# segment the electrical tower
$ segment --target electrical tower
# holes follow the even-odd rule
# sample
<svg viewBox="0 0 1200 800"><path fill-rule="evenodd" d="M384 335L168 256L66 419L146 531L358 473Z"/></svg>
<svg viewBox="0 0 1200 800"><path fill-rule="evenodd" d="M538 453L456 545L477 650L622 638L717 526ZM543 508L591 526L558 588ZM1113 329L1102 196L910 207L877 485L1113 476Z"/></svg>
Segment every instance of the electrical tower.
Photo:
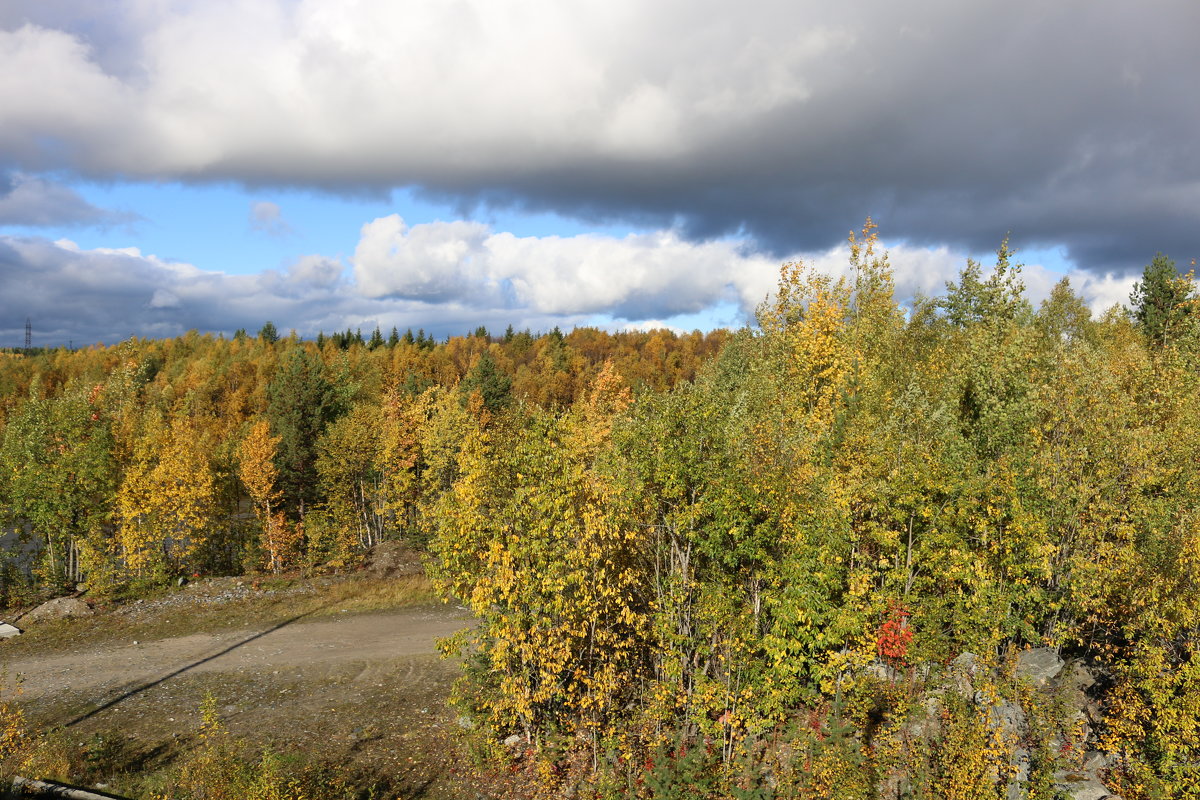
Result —
<svg viewBox="0 0 1200 800"><path fill-rule="evenodd" d="M30 350L31 348L32 334L31 319L27 316L25 323L24 350Z"/></svg>

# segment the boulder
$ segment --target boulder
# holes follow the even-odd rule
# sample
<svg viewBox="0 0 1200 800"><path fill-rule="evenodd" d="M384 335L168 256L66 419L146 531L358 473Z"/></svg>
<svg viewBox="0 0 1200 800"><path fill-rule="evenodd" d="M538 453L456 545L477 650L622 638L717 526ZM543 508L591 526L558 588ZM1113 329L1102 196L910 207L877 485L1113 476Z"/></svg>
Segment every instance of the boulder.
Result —
<svg viewBox="0 0 1200 800"><path fill-rule="evenodd" d="M61 597L46 602L36 607L22 616L21 620L27 624L69 618L89 616L93 614L92 609L81 599L74 597Z"/></svg>
<svg viewBox="0 0 1200 800"><path fill-rule="evenodd" d="M1053 649L1042 647L1024 651L1018 655L1015 672L1016 678L1023 679L1036 688L1046 688L1049 684L1062 670L1064 662Z"/></svg>
<svg viewBox="0 0 1200 800"><path fill-rule="evenodd" d="M22 631L9 623L0 623L0 639L4 639L20 635Z"/></svg>
<svg viewBox="0 0 1200 800"><path fill-rule="evenodd" d="M1060 792L1073 800L1103 800L1114 796L1098 779L1090 779L1056 784L1055 788Z"/></svg>
<svg viewBox="0 0 1200 800"><path fill-rule="evenodd" d="M1085 692L1096 684L1097 680L1092 671L1079 661L1071 661L1066 667L1059 678L1060 683L1070 688Z"/></svg>

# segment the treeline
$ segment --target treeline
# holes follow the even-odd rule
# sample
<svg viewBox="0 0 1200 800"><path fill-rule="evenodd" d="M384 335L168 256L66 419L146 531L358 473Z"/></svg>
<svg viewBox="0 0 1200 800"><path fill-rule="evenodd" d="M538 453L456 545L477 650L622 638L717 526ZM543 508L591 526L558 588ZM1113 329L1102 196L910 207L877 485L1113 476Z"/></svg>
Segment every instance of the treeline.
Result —
<svg viewBox="0 0 1200 800"><path fill-rule="evenodd" d="M1104 753L1107 786L1127 798L1198 797L1200 770L1200 330L1195 283L1162 257L1149 267L1131 303L1096 320L1064 279L1036 311L1024 297L1019 268L1003 246L990 273L971 262L942 297L897 306L890 270L869 229L852 241L851 278L834 280L795 263L784 266L777 298L694 379L658 393L632 390L616 368L604 368L571 408L526 404L485 415L461 413L465 433L454 448L422 454L445 488L431 516L437 582L470 605L483 624L455 645L468 666L459 697L486 742L519 741L545 794L622 797L982 798L1055 796L1093 748ZM1100 719L1088 718L1010 678L1016 652L1047 645L1089 666ZM947 665L967 652L980 659L972 695L946 690ZM1022 739L997 721L1000 712L1021 715Z"/></svg>
<svg viewBox="0 0 1200 800"><path fill-rule="evenodd" d="M0 354L0 513L13 530L0 557L0 606L25 592L86 582L98 591L119 591L134 583L161 583L177 575L337 564L384 538L406 538L419 545L430 535L429 507L449 483L449 465L471 422L513 407L567 408L587 390L604 364L611 364L628 384L659 391L691 378L719 350L727 334L617 333L588 329L534 335L525 330L491 338L485 329L437 343L422 332L389 337L340 334L313 342L280 336L269 322L255 338L240 331L231 339L194 333L167 340L131 340L113 346Z"/></svg>

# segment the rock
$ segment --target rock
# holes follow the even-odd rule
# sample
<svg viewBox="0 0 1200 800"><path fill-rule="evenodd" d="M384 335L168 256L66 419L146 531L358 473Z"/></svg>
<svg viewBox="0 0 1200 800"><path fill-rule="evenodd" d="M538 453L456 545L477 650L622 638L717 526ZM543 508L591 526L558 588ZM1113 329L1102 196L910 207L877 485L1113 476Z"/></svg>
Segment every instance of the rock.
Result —
<svg viewBox="0 0 1200 800"><path fill-rule="evenodd" d="M912 790L910 780L906 771L900 771L889 775L878 783L875 795L881 800L900 800L910 795Z"/></svg>
<svg viewBox="0 0 1200 800"><path fill-rule="evenodd" d="M1014 743L1022 737L1026 729L1026 715L1022 708L1014 702L1005 702L992 706L989 710L989 724L995 730L999 730L1009 742Z"/></svg>
<svg viewBox="0 0 1200 800"><path fill-rule="evenodd" d="M1103 753L1096 751L1090 751L1085 754L1082 768L1084 772L1091 773L1095 773L1108 767L1108 758Z"/></svg>
<svg viewBox="0 0 1200 800"><path fill-rule="evenodd" d="M863 670L864 674L882 682L895 683L901 678L900 672L892 667L879 661L875 661L868 665Z"/></svg>
<svg viewBox="0 0 1200 800"><path fill-rule="evenodd" d="M1015 782L1010 782L1007 789L1005 800L1028 800L1028 790L1023 784Z"/></svg>
<svg viewBox="0 0 1200 800"><path fill-rule="evenodd" d="M60 597L41 604L25 614L21 619L27 623L34 623L68 618L89 616L93 614L92 609L83 601L74 597Z"/></svg>
<svg viewBox="0 0 1200 800"><path fill-rule="evenodd" d="M962 671L973 677L978 668L978 657L972 652L964 651L951 662L951 671Z"/></svg>
<svg viewBox="0 0 1200 800"><path fill-rule="evenodd" d="M461 728L468 730L471 730L475 728L475 724L467 715L460 715L456 720L457 725Z"/></svg>
<svg viewBox="0 0 1200 800"><path fill-rule="evenodd" d="M1023 747L1016 747L1013 752L1011 762L1016 768L1014 776L1014 780L1020 782L1026 782L1029 780L1031 759L1029 750Z"/></svg>
<svg viewBox="0 0 1200 800"><path fill-rule="evenodd" d="M11 624L5 623L0 623L0 639L4 639L20 635L22 631Z"/></svg>
<svg viewBox="0 0 1200 800"><path fill-rule="evenodd" d="M938 737L942 728L942 712L944 707L940 697L933 696L925 699L923 703L924 713L906 725L903 730L906 735L915 739L934 739Z"/></svg>
<svg viewBox="0 0 1200 800"><path fill-rule="evenodd" d="M512 734L503 741L504 747L513 748L519 745L522 741L523 737L517 734Z"/></svg>
<svg viewBox="0 0 1200 800"><path fill-rule="evenodd" d="M1078 742L1086 742L1092 737L1092 730L1087 713L1084 708L1079 708L1068 716L1067 721L1067 729Z"/></svg>
<svg viewBox="0 0 1200 800"><path fill-rule="evenodd" d="M1112 797L1112 793L1098 780L1093 778L1087 780L1056 784L1055 788L1062 794L1064 794L1073 800L1103 800Z"/></svg>
<svg viewBox="0 0 1200 800"><path fill-rule="evenodd" d="M1071 688L1081 691L1085 691L1095 685L1097 681L1092 671L1079 661L1070 661L1059 680L1063 684Z"/></svg>
<svg viewBox="0 0 1200 800"><path fill-rule="evenodd" d="M952 661L949 667L949 678L948 687L953 689L965 698L971 698L975 694L972 682L978 670L978 660L975 654L968 652L963 652Z"/></svg>
<svg viewBox="0 0 1200 800"><path fill-rule="evenodd" d="M1062 670L1064 662L1053 649L1043 647L1024 651L1018 655L1015 673L1016 677L1024 680L1037 688L1045 688Z"/></svg>

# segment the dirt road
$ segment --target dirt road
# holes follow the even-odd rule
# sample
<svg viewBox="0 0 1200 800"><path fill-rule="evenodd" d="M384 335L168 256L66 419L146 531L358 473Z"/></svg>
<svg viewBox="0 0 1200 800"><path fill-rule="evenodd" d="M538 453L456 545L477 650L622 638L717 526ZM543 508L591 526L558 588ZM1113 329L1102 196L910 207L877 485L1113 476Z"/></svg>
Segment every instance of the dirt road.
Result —
<svg viewBox="0 0 1200 800"><path fill-rule="evenodd" d="M20 675L24 700L62 693L89 692L99 699L110 692L120 695L132 691L145 690L190 673L266 673L297 668L311 670L333 665L360 665L360 680L369 680L372 673L390 673L389 666L399 658L435 653L434 640L454 633L470 624L468 613L451 605L400 610L388 613L352 615L344 618L289 619L264 628L211 634L197 634L142 643L130 640L127 644L102 648L94 651L12 661L4 665L10 675Z"/></svg>
<svg viewBox="0 0 1200 800"><path fill-rule="evenodd" d="M372 776L387 776L395 796L437 799L483 796L462 764L455 738L462 731L457 712L446 705L451 685L460 668L435 653L435 640L471 625L468 613L453 606L424 606L386 612L282 619L266 626L208 634L195 634L144 642L109 643L95 649L20 656L0 650L0 670L22 678L20 700L38 730L61 730L74 741L118 749L134 771L153 771L196 743L200 705L206 696L215 697L225 728L250 747L302 752L315 759Z"/></svg>

